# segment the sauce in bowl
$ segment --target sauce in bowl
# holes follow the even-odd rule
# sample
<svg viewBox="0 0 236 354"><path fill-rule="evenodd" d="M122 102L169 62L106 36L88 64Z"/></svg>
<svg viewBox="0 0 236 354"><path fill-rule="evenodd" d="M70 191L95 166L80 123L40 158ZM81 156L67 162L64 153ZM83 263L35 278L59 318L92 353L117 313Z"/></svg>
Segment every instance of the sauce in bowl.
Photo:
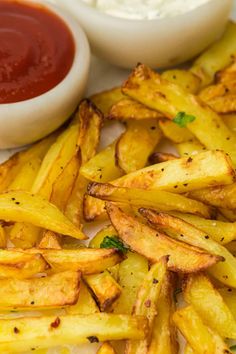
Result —
<svg viewBox="0 0 236 354"><path fill-rule="evenodd" d="M42 6L29 4L25 2L2 0L0 2L0 103L12 103L26 100L40 95L52 89L64 79L72 66L75 54L75 46L73 37L67 25L55 14Z"/></svg>

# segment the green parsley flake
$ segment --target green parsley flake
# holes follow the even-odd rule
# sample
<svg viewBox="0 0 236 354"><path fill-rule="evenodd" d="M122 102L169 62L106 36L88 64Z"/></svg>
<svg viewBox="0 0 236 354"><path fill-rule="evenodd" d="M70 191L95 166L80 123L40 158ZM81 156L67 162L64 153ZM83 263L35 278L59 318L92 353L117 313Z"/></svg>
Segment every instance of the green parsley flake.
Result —
<svg viewBox="0 0 236 354"><path fill-rule="evenodd" d="M187 114L184 112L179 112L173 120L173 122L180 126L182 128L186 127L188 123L189 123L193 122L196 118L195 116Z"/></svg>
<svg viewBox="0 0 236 354"><path fill-rule="evenodd" d="M128 249L122 242L118 237L114 236L106 236L103 240L101 244L100 243L100 248L113 248L117 249L122 252L125 253L129 250Z"/></svg>

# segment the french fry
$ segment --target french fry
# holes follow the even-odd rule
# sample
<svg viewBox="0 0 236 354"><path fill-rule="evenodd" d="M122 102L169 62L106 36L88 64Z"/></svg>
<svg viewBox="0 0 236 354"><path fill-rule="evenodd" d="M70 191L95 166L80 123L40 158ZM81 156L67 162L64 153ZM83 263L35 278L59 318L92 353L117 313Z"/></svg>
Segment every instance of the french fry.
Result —
<svg viewBox="0 0 236 354"><path fill-rule="evenodd" d="M116 166L115 161L115 151L116 141L97 154L81 167L80 172L85 178L91 181L99 182L104 183L120 177L124 174L123 173L120 168Z"/></svg>
<svg viewBox="0 0 236 354"><path fill-rule="evenodd" d="M174 283L173 274L169 273L166 277L162 286L160 298L158 299L157 306L157 315L154 321L152 333L151 340L148 350L148 354L156 354L154 353L163 354L177 354L179 347L177 340L177 333L172 321L172 317L176 306L174 298Z"/></svg>
<svg viewBox="0 0 236 354"><path fill-rule="evenodd" d="M34 195L30 193L22 191L13 191L11 192L7 192L0 195L0 219L13 221L18 222L23 222L30 223L39 227L42 227L58 233L64 234L80 239L86 239L86 236L77 228L53 205L38 195Z"/></svg>
<svg viewBox="0 0 236 354"><path fill-rule="evenodd" d="M109 237L115 236L118 234L112 225L109 225L98 231L98 233L90 240L89 247L94 248L100 248L100 246L102 242L106 236L111 236Z"/></svg>
<svg viewBox="0 0 236 354"><path fill-rule="evenodd" d="M236 290L231 288L229 288L223 287L225 288L221 288L217 289L223 299L224 302L227 306L232 314L233 314L234 320L236 320L236 300L235 302L236 296Z"/></svg>
<svg viewBox="0 0 236 354"><path fill-rule="evenodd" d="M148 271L148 261L141 255L134 252L127 252L127 258L123 262L119 264L118 273L117 277L119 281L119 283L122 288L122 292L120 296L114 305L113 308L114 313L120 313L131 314L132 312L133 306L137 297L137 293L144 279L147 275Z"/></svg>
<svg viewBox="0 0 236 354"><path fill-rule="evenodd" d="M142 354L147 353L149 343L154 321L157 313L157 302L160 296L162 285L166 276L167 272L167 258L163 257L160 261L153 265L143 281L137 295L133 310L133 315L139 315L146 316L148 320L149 326L149 335L143 340L138 341L134 341L130 340L126 342L125 354Z"/></svg>
<svg viewBox="0 0 236 354"><path fill-rule="evenodd" d="M112 347L110 343L106 342L104 343L103 344L97 352L97 354L116 354L116 353L113 347Z"/></svg>
<svg viewBox="0 0 236 354"><path fill-rule="evenodd" d="M44 248L51 249L61 249L60 238L59 240L58 234L55 233L51 231L47 230L48 231L44 231L43 236L38 246L38 248L39 248L46 249Z"/></svg>
<svg viewBox="0 0 236 354"><path fill-rule="evenodd" d="M231 131L235 133L236 131L236 115L234 114L224 114L226 115L222 115L222 119L223 119L225 123Z"/></svg>
<svg viewBox="0 0 236 354"><path fill-rule="evenodd" d="M113 105L110 110L107 118L113 120L126 121L130 122L131 121L155 119L163 118L163 115L156 111L148 108L143 105L142 104L130 99L126 98L124 98L118 102Z"/></svg>
<svg viewBox="0 0 236 354"><path fill-rule="evenodd" d="M170 69L172 70L167 70L162 73L162 78L169 81L177 84L182 86L187 92L192 93L194 94L198 92L201 85L201 79L196 75L193 72L181 69Z"/></svg>
<svg viewBox="0 0 236 354"><path fill-rule="evenodd" d="M23 279L30 278L36 274L45 272L49 267L48 263L44 259L39 253L35 252L35 254L25 254L24 252L16 251L12 252L7 250L0 250L0 278L10 278Z"/></svg>
<svg viewBox="0 0 236 354"><path fill-rule="evenodd" d="M0 351L3 353L9 352L13 354L25 351L29 351L33 348L38 349L48 348L62 345L71 344L89 343L94 342L112 340L130 339L139 340L145 337L147 330L147 320L141 316L135 316L106 314L101 314L80 315L52 316L19 318L8 320L0 320L1 335L0 336Z"/></svg>
<svg viewBox="0 0 236 354"><path fill-rule="evenodd" d="M59 132L56 132L43 139L39 142L31 146L29 149L21 151L17 153L12 156L6 161L0 164L0 192L6 191L8 187L13 181L24 165L28 162L36 158L42 159L47 152L49 148L56 138Z"/></svg>
<svg viewBox="0 0 236 354"><path fill-rule="evenodd" d="M176 144L175 145L176 149L181 157L192 156L202 152L206 150L206 148L199 142L195 139L192 140Z"/></svg>
<svg viewBox="0 0 236 354"><path fill-rule="evenodd" d="M219 335L208 328L203 322L192 306L189 306L178 310L174 313L173 318L174 322L192 348L194 353L203 354L201 353L210 354L214 353L217 354L226 354L224 353L233 354L230 350Z"/></svg>
<svg viewBox="0 0 236 354"><path fill-rule="evenodd" d="M199 57L194 63L190 70L201 79L201 86L203 87L209 85L214 79L216 73L231 64L234 59L234 57L236 50L236 43L235 39L236 35L236 26L234 22L229 22L225 31L221 39L215 43Z"/></svg>
<svg viewBox="0 0 236 354"><path fill-rule="evenodd" d="M93 183L89 185L88 192L89 195L100 199L114 202L130 204L137 207L145 206L159 210L163 210L170 211L177 210L182 212L186 212L191 211L191 213L200 215L206 217L210 217L212 210L203 204L192 200L180 195L168 192L161 190L145 190L134 188L128 188L116 187L110 184L103 184Z"/></svg>
<svg viewBox="0 0 236 354"><path fill-rule="evenodd" d="M161 130L166 138L177 144L186 142L192 139L194 139L194 135L186 128L182 128L168 119L160 119L159 121L159 125Z"/></svg>
<svg viewBox="0 0 236 354"><path fill-rule="evenodd" d="M99 312L99 309L96 303L87 287L81 279L79 298L76 304L71 306L67 306L65 310L67 314L71 315L84 314L82 315L97 313Z"/></svg>
<svg viewBox="0 0 236 354"><path fill-rule="evenodd" d="M236 65L235 58L236 57L232 58L233 62L232 64L227 66L221 70L216 73L215 78L216 83L228 84L232 84L234 86L235 79L236 75Z"/></svg>
<svg viewBox="0 0 236 354"><path fill-rule="evenodd" d="M223 151L206 151L190 157L186 157L153 165L126 175L112 182L115 186L149 189L154 189L163 190L176 193L183 193L191 190L200 189L214 185L222 185L233 184L235 177L235 173L231 162L228 156Z"/></svg>
<svg viewBox="0 0 236 354"><path fill-rule="evenodd" d="M0 225L0 248L6 248L7 244L7 238L6 233L3 226Z"/></svg>
<svg viewBox="0 0 236 354"><path fill-rule="evenodd" d="M228 128L224 123L219 115L197 97L191 94L190 94L179 86L161 78L161 76L145 66L140 64L136 68L123 86L123 92L134 99L135 99L146 105L150 108L158 110L167 116L167 118L172 119L176 117L179 112L184 112L196 118L189 123L188 123L187 127L196 137L201 143L209 149L220 149L229 154L234 164L236 164L236 153L235 149L236 141L236 137Z"/></svg>
<svg viewBox="0 0 236 354"><path fill-rule="evenodd" d="M125 98L125 96L123 95L120 87L118 87L105 91L101 92L90 97L90 99L100 110L105 116L107 116L112 106L116 103Z"/></svg>
<svg viewBox="0 0 236 354"><path fill-rule="evenodd" d="M203 231L207 234L214 240L219 243L223 245L227 244L236 239L236 225L235 223L225 222L217 220L210 220L199 217L194 215L178 213L175 212L171 214L193 225L197 228Z"/></svg>
<svg viewBox="0 0 236 354"><path fill-rule="evenodd" d="M100 309L102 312L106 311L108 312L114 302L118 299L121 294L122 289L108 271L104 271L103 273L85 276L84 279L89 288L90 288L95 296L96 299Z"/></svg>
<svg viewBox="0 0 236 354"><path fill-rule="evenodd" d="M194 247L188 245L172 239L165 235L160 233L141 223L134 218L125 214L112 203L106 203L106 208L111 222L117 231L121 239L134 251L144 256L153 263L154 263L164 256L169 255L168 265L168 269L177 272L190 273L206 269L222 259L222 258L208 253L204 253L201 249Z"/></svg>
<svg viewBox="0 0 236 354"><path fill-rule="evenodd" d="M162 135L156 120L147 120L145 121L133 121L127 122L127 128L126 132L122 134L118 141L116 145L116 162L119 167L126 173L130 173L134 171L138 170L146 166L149 156L154 150L154 149L161 139Z"/></svg>
<svg viewBox="0 0 236 354"><path fill-rule="evenodd" d="M150 164L155 164L164 162L176 159L177 158L179 158L175 155L170 153L158 152L157 151L155 152L149 156L149 160Z"/></svg>
<svg viewBox="0 0 236 354"><path fill-rule="evenodd" d="M219 263L214 265L208 270L215 278L219 280L226 285L236 287L236 276L235 274L236 260L230 252L224 247L216 242L208 236L205 232L201 231L192 225L180 219L167 214L161 213L158 214L153 211L145 209L141 209L140 211L143 216L147 217L150 224L154 227L158 229L163 229L169 233L178 240L185 242L190 245L200 248L212 254L220 256L224 258Z"/></svg>
<svg viewBox="0 0 236 354"><path fill-rule="evenodd" d="M196 354L196 353L187 343L184 349L184 354Z"/></svg>
<svg viewBox="0 0 236 354"><path fill-rule="evenodd" d="M227 306L220 294L214 287L206 276L202 274L195 274L187 277L184 283L184 298L186 302L192 306L198 314L208 326L217 332L221 337L225 337L235 339L236 337L236 322L230 310Z"/></svg>
<svg viewBox="0 0 236 354"><path fill-rule="evenodd" d="M235 195L236 187L236 183L226 186L219 186L211 188L207 188L197 191L191 191L188 195L189 197L200 201L206 204L221 208L229 209L233 211L236 207L236 200Z"/></svg>
<svg viewBox="0 0 236 354"><path fill-rule="evenodd" d="M15 309L30 310L53 308L59 308L63 306L73 305L78 301L80 284L80 272L67 271L46 277L26 280L8 279L0 279L0 292L1 296L0 301L0 309L5 310L9 309L11 310Z"/></svg>

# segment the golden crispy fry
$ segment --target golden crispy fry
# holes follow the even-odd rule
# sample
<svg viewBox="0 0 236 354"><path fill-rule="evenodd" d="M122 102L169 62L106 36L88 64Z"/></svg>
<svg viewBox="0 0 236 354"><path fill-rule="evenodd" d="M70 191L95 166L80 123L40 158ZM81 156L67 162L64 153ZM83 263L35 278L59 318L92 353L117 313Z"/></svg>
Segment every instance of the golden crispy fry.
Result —
<svg viewBox="0 0 236 354"><path fill-rule="evenodd" d="M106 314L101 314L80 315L52 316L19 318L8 320L0 320L1 335L0 336L0 350L3 354L7 352L14 353L18 353L24 351L29 351L33 348L38 349L48 348L62 345L71 344L90 343L100 341L128 339L143 339L147 331L147 320L141 316L135 316ZM14 332L14 327L17 330Z"/></svg>
<svg viewBox="0 0 236 354"><path fill-rule="evenodd" d="M65 308L66 313L70 315L82 314L86 315L87 314L99 313L99 309L96 303L87 287L81 279L80 288L79 299L75 305L69 306Z"/></svg>
<svg viewBox="0 0 236 354"><path fill-rule="evenodd" d="M224 353L232 354L232 353L219 335L208 328L202 321L191 305L187 307L177 310L173 316L174 322L192 348L193 348L193 351L199 354L203 353L206 354L226 354Z"/></svg>
<svg viewBox="0 0 236 354"><path fill-rule="evenodd" d="M97 354L116 354L115 350L114 349L111 345L110 343L106 342L100 347L100 348L97 352Z"/></svg>
<svg viewBox="0 0 236 354"><path fill-rule="evenodd" d="M199 77L200 77L202 87L206 86L211 83L214 79L216 73L231 64L234 58L236 51L236 40L235 42L236 34L236 26L234 22L229 22L225 31L221 39L215 43L199 57L194 63L190 71Z"/></svg>
<svg viewBox="0 0 236 354"><path fill-rule="evenodd" d="M201 249L174 240L165 235L160 233L141 223L134 218L125 214L112 203L106 203L106 208L111 221L122 240L133 250L146 257L152 262L157 262L162 257L168 255L170 256L168 262L168 269L179 272L187 273L194 272L206 269L222 259L222 258L208 253L204 253Z"/></svg>
<svg viewBox="0 0 236 354"><path fill-rule="evenodd" d="M8 187L8 190L25 190L30 191L31 189L39 169L41 164L41 159L37 157L36 157L25 163L15 177Z"/></svg>
<svg viewBox="0 0 236 354"><path fill-rule="evenodd" d="M149 160L150 164L155 164L164 162L176 159L177 158L179 158L175 155L170 153L157 152L155 152L149 156Z"/></svg>
<svg viewBox="0 0 236 354"><path fill-rule="evenodd" d="M207 94L204 90L199 96L202 100L208 104L213 110L220 114L226 114L235 113L236 111L236 106L235 101L236 97L236 93L228 93L222 96L217 96L210 99L207 99ZM222 118L224 122L224 118L222 116Z"/></svg>
<svg viewBox="0 0 236 354"><path fill-rule="evenodd" d="M24 252L16 251L12 252L7 250L0 250L0 278L10 278L23 279L30 278L36 274L45 272L49 267L48 263L44 259L37 251L33 254L25 254Z"/></svg>
<svg viewBox="0 0 236 354"><path fill-rule="evenodd" d="M194 139L194 135L186 128L182 128L177 125L170 120L166 119L160 119L159 121L159 125L162 132L163 132L164 136L170 140L175 143L183 143L188 141L192 139Z"/></svg>
<svg viewBox="0 0 236 354"><path fill-rule="evenodd" d="M147 353L148 346L150 341L150 337L152 332L153 325L157 312L157 303L160 296L162 285L164 281L167 274L167 258L163 257L160 261L153 265L143 281L137 295L133 310L133 315L139 315L146 316L148 320L149 324L149 335L143 340L138 341L134 341L130 340L126 342L125 354L142 354Z"/></svg>
<svg viewBox="0 0 236 354"><path fill-rule="evenodd" d="M218 218L221 217L219 218L224 218L224 221L228 221L235 222L236 220L236 210L232 210L221 208L218 209L219 213L218 214Z"/></svg>
<svg viewBox="0 0 236 354"><path fill-rule="evenodd" d="M201 189L213 185L232 184L235 179L235 173L231 161L225 153L221 151L206 151L190 157L186 157L153 165L129 174L111 182L116 186L147 189L154 189L163 190L176 193L183 193L190 190Z"/></svg>
<svg viewBox="0 0 236 354"><path fill-rule="evenodd" d="M236 72L236 66L235 55L233 59L232 57L233 62L231 65L227 66L221 70L216 73L215 78L216 83L220 83L229 85L233 85L235 84Z"/></svg>
<svg viewBox="0 0 236 354"><path fill-rule="evenodd" d="M122 292L119 298L113 307L114 313L120 313L131 314L132 312L133 306L137 297L137 292L142 284L143 280L147 275L148 271L148 263L147 259L140 255L134 252L127 252L127 258L123 262L119 264L117 277L122 288Z"/></svg>
<svg viewBox="0 0 236 354"><path fill-rule="evenodd" d="M115 249L99 249L81 248L77 248L79 249L71 250L63 249L59 250L47 249L31 249L24 252L29 253L40 253L48 263L52 267L53 271L59 272L67 270L77 271L81 271L81 273L86 275L99 273L121 262L124 258L123 254ZM1 263L1 257L0 259L0 265Z"/></svg>
<svg viewBox="0 0 236 354"><path fill-rule="evenodd" d="M28 149L17 153L12 156L6 161L0 165L0 192L6 191L8 187L13 181L24 165L28 162L36 158L42 159L51 145L55 140L59 132L57 132L50 135L39 142L33 145Z"/></svg>
<svg viewBox="0 0 236 354"><path fill-rule="evenodd" d="M124 121L128 121L129 122L132 120L143 120L156 119L163 118L163 115L156 111L148 108L143 105L142 104L130 99L126 98L124 98L112 106L109 112L108 119Z"/></svg>
<svg viewBox="0 0 236 354"><path fill-rule="evenodd" d="M172 120L180 112L184 112L195 117L195 120L187 124L188 129L194 134L201 143L209 149L220 149L229 154L234 164L236 164L236 153L235 149L236 141L236 137L227 127L222 120L220 116L198 98L184 90L181 87L161 78L161 76L145 66L140 64L136 68L123 86L123 92L133 98L148 106L150 108L160 111Z"/></svg>
<svg viewBox="0 0 236 354"><path fill-rule="evenodd" d="M236 115L234 114L225 114L221 116L223 117L222 118L225 123L231 131L235 133L236 131Z"/></svg>
<svg viewBox="0 0 236 354"><path fill-rule="evenodd" d="M3 226L0 225L0 248L6 248L7 242L7 238L6 233Z"/></svg>
<svg viewBox="0 0 236 354"><path fill-rule="evenodd" d="M25 309L29 310L36 309L56 308L68 305L72 305L76 303L79 297L80 279L80 272L67 271L46 277L26 280L8 279L4 279L0 280L0 307L2 310L13 309Z"/></svg>
<svg viewBox="0 0 236 354"><path fill-rule="evenodd" d="M176 305L174 298L174 283L173 274L169 273L166 277L163 284L160 297L157 303L157 315L154 322L153 327L151 340L148 351L148 354L177 354L179 347L177 340L177 333L172 321L172 316L175 310Z"/></svg>
<svg viewBox="0 0 236 354"><path fill-rule="evenodd" d="M219 288L218 291L222 297L224 302L225 302L227 306L230 310L230 311L233 315L234 316L234 320L236 320L236 289L228 288L224 287L226 288Z"/></svg>
<svg viewBox="0 0 236 354"><path fill-rule="evenodd" d="M85 164L81 167L80 172L83 176L89 180L97 182L108 182L114 179L120 178L123 174L120 168L116 166L115 161L115 151L116 141L97 154Z"/></svg>
<svg viewBox="0 0 236 354"><path fill-rule="evenodd" d="M235 275L236 260L230 253L226 248L216 242L208 236L205 232L201 231L190 224L178 218L162 213L157 214L153 211L145 209L141 210L142 215L147 217L151 225L159 229L163 229L177 239L177 240L185 242L190 245L200 248L212 254L217 255L223 257L223 261L216 264L209 269L209 271L215 278L219 280L223 283L230 286L236 287L236 273Z"/></svg>
<svg viewBox="0 0 236 354"><path fill-rule="evenodd" d="M221 336L236 339L236 322L232 314L218 291L214 287L206 276L202 274L196 274L190 276L185 280L184 291L184 298L187 303L193 306L195 310L207 325L214 330Z"/></svg>
<svg viewBox="0 0 236 354"><path fill-rule="evenodd" d="M48 230L43 232L43 236L38 246L38 247L43 249L47 248L52 249L61 249L60 240L59 235L51 231Z"/></svg>
<svg viewBox="0 0 236 354"><path fill-rule="evenodd" d="M175 212L171 214L179 218L184 220L189 223L193 225L197 228L203 231L210 236L214 240L219 243L223 245L227 244L232 241L236 239L236 224L234 223L225 222L216 220L210 220L199 217L194 215L178 213Z"/></svg>
<svg viewBox="0 0 236 354"><path fill-rule="evenodd" d="M187 343L184 350L184 354L196 354L196 350L195 352Z"/></svg>
<svg viewBox="0 0 236 354"><path fill-rule="evenodd" d="M108 271L106 271L99 274L85 276L84 280L94 294L101 311L103 312L105 311L109 311L109 310L114 302L118 299L121 294L122 289Z"/></svg>
<svg viewBox="0 0 236 354"><path fill-rule="evenodd" d="M195 139L181 143L175 144L176 149L181 157L192 156L202 152L206 150L206 148L199 142Z"/></svg>
<svg viewBox="0 0 236 354"><path fill-rule="evenodd" d="M198 92L201 84L201 79L196 75L190 71L177 69L173 69L165 71L162 74L162 78L169 81L177 84L184 88L187 92L192 93L194 94Z"/></svg>
<svg viewBox="0 0 236 354"><path fill-rule="evenodd" d="M98 233L90 240L89 247L94 248L100 248L100 246L103 240L106 236L111 236L109 237L115 236L118 234L112 225L109 225L98 231Z"/></svg>
<svg viewBox="0 0 236 354"><path fill-rule="evenodd" d="M203 202L203 203L211 205L216 207L228 209L232 209L232 210L236 209L236 193L235 195L236 189L236 183L226 186L219 186L210 188L206 188L198 191L191 191L188 195L189 197Z"/></svg>
<svg viewBox="0 0 236 354"><path fill-rule="evenodd" d="M102 111L105 116L107 116L112 106L121 100L125 98L126 97L122 94L120 86L106 91L101 92L90 97L90 100Z"/></svg>
<svg viewBox="0 0 236 354"><path fill-rule="evenodd" d="M118 141L116 145L116 163L125 173L129 173L145 167L148 161L149 156L154 150L156 146L161 139L162 135L156 120L147 120L145 121L132 121L127 123L127 128L126 132L122 134Z"/></svg>
<svg viewBox="0 0 236 354"><path fill-rule="evenodd" d="M19 222L28 222L34 225L48 229L52 231L71 236L80 239L86 239L86 236L67 219L55 206L50 203L45 199L38 195L34 195L27 192L21 191L14 191L10 192L7 192L0 195L0 219L9 220Z"/></svg>
<svg viewBox="0 0 236 354"><path fill-rule="evenodd" d="M9 236L11 241L14 245L16 247L25 249L33 247L37 245L40 240L41 232L42 230L34 225L27 223L18 222L14 224L9 233Z"/></svg>

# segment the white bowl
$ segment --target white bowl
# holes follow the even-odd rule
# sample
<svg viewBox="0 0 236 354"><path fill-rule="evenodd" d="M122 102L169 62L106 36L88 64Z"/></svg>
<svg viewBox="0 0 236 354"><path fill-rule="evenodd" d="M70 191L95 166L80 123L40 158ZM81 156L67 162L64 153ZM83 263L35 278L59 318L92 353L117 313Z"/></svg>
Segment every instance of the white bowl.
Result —
<svg viewBox="0 0 236 354"><path fill-rule="evenodd" d="M90 51L88 42L86 36L78 23L73 17L57 7L44 1L35 0L31 0L31 2L42 4L62 18L69 28L73 36L75 44L75 57L71 68L68 74L59 84L49 91L37 97L16 103L0 104L0 149L16 147L31 143L47 135L57 128L71 115L82 96L87 82L90 60Z"/></svg>
<svg viewBox="0 0 236 354"><path fill-rule="evenodd" d="M198 54L221 35L229 16L232 5L232 0L212 0L187 13L179 15L175 17L150 20L135 20L123 19L107 15L84 3L80 0L53 0L58 4L72 13L78 20L88 36L93 52L98 56L103 58L113 64L126 68L134 67L138 61L154 67L167 67L181 63L193 57Z"/></svg>

